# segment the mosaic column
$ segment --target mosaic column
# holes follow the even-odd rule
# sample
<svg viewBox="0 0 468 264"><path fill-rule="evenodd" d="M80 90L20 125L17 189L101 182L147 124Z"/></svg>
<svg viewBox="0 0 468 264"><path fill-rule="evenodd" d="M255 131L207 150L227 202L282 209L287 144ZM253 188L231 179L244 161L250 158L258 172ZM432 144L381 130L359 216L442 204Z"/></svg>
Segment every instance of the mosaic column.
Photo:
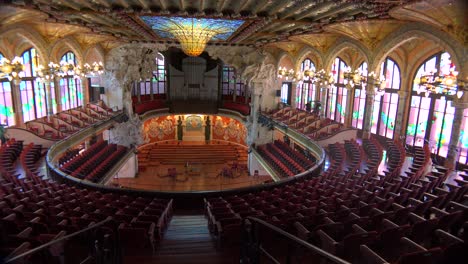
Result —
<svg viewBox="0 0 468 264"><path fill-rule="evenodd" d="M398 91L398 96L399 94L398 101L398 107L397 114L395 122L394 131L394 138L396 139L400 137L405 135L405 128L403 125L403 119L405 111L405 107L408 98L408 94L410 94L406 91Z"/></svg>
<svg viewBox="0 0 468 264"><path fill-rule="evenodd" d="M345 88L347 91L346 107L345 114L345 120L344 127L348 128L349 126L350 128L352 123L353 109L354 89L354 86L352 86L348 84Z"/></svg>
<svg viewBox="0 0 468 264"><path fill-rule="evenodd" d="M452 101L452 105L455 109L454 118L452 126L452 130L450 140L445 166L448 168L455 168L456 163L459 155L459 147L461 130L461 126L463 119L464 110L468 107L468 94L465 92L464 96L458 100L458 98Z"/></svg>
<svg viewBox="0 0 468 264"><path fill-rule="evenodd" d="M363 138L370 138L371 134L372 121L373 109L374 105L375 93L374 86L370 84L368 84L366 88L366 101L365 106L366 108L364 117L363 134Z"/></svg>

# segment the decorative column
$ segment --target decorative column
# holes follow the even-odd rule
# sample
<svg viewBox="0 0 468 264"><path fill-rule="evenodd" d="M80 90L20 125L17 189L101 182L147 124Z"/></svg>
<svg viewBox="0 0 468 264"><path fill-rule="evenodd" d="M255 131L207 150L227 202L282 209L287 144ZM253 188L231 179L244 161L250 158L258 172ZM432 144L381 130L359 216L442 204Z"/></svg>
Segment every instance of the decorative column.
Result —
<svg viewBox="0 0 468 264"><path fill-rule="evenodd" d="M461 126L463 119L464 110L468 107L468 95L466 91L461 98L457 98L452 101L452 106L455 107L454 120L453 119L452 129L447 157L445 164L445 167L454 169L459 155L459 147L461 130Z"/></svg>
<svg viewBox="0 0 468 264"><path fill-rule="evenodd" d="M47 81L44 83L45 87L45 91L47 103L47 116L49 119L50 122L50 118L53 114L53 107L52 96L51 83L48 81Z"/></svg>
<svg viewBox="0 0 468 264"><path fill-rule="evenodd" d="M366 108L364 117L363 132L363 138L370 138L371 134L372 120L373 111L375 95L376 95L374 88L374 85L370 83L366 86L366 99L365 108Z"/></svg>
<svg viewBox="0 0 468 264"><path fill-rule="evenodd" d="M61 112L62 110L62 99L60 83L59 78L55 77L53 79L54 84L54 88L56 97L57 108L57 112Z"/></svg>
<svg viewBox="0 0 468 264"><path fill-rule="evenodd" d="M21 101L20 92L20 88L19 83L17 84L16 85L14 81L11 81L10 83L13 96L13 103L15 111L14 115L15 117L15 124L18 125L22 125L24 122L23 113L23 109Z"/></svg>
<svg viewBox="0 0 468 264"><path fill-rule="evenodd" d="M325 118L326 114L326 103L328 87L327 87L328 85L324 86L323 86L319 89L321 89L321 96L320 100L321 106L320 114L321 118Z"/></svg>
<svg viewBox="0 0 468 264"><path fill-rule="evenodd" d="M254 143L258 133L258 119L260 102L263 90L263 83L261 82L251 82L252 86L251 88L252 94L252 100L250 104L251 108L250 116L251 124L250 130L248 134L249 135L247 141L249 147L251 146L250 145Z"/></svg>
<svg viewBox="0 0 468 264"><path fill-rule="evenodd" d="M345 114L345 120L344 127L349 128L347 127L351 127L353 114L353 108L354 90L354 86L352 86L349 84L348 83L345 87L345 88L347 91L347 96Z"/></svg>
<svg viewBox="0 0 468 264"><path fill-rule="evenodd" d="M82 97L81 99L82 107L85 108L86 104L89 103L89 93L88 84L88 80L86 76L82 76L81 79Z"/></svg>
<svg viewBox="0 0 468 264"><path fill-rule="evenodd" d="M293 109L297 108L297 101L296 103L297 95L296 97L297 91L297 86L299 82L295 81L292 81L291 84L291 97L292 95L291 102L291 106ZM300 87L299 89L301 89ZM281 88L281 85L280 86Z"/></svg>
<svg viewBox="0 0 468 264"><path fill-rule="evenodd" d="M394 138L396 139L400 137L405 134L405 128L403 124L403 119L405 115L405 107L408 98L408 94L410 94L406 91L401 91L401 90L397 92L399 96L398 99L398 109L394 127Z"/></svg>

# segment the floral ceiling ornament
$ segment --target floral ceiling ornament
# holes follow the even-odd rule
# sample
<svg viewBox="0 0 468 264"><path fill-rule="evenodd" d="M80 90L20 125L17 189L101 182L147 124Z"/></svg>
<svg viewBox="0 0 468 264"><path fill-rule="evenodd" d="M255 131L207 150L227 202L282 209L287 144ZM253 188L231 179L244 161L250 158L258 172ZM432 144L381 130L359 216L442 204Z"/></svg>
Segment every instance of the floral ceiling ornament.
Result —
<svg viewBox="0 0 468 264"><path fill-rule="evenodd" d="M206 18L174 17L142 16L140 18L163 38L176 38L180 43L181 47L185 54L195 57L200 55L204 50L208 42L213 39L226 41L244 22L243 20L236 20L218 19Z"/></svg>

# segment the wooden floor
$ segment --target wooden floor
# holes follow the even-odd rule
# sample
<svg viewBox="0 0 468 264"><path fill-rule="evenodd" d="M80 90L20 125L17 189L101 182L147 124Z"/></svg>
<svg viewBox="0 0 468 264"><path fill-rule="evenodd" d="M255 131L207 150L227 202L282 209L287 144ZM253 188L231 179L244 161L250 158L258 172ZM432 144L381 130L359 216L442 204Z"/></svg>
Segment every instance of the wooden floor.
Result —
<svg viewBox="0 0 468 264"><path fill-rule="evenodd" d="M170 141L164 143L144 145L138 149L139 172L136 178L114 178L110 184L123 187L134 189L170 191L195 191L224 190L261 184L272 179L270 176L249 176L247 169L247 151L246 147L219 141L213 141L208 143L202 142ZM177 174L171 176L168 170L175 168ZM224 169L232 171L232 176L223 172ZM232 169L234 164L238 169Z"/></svg>

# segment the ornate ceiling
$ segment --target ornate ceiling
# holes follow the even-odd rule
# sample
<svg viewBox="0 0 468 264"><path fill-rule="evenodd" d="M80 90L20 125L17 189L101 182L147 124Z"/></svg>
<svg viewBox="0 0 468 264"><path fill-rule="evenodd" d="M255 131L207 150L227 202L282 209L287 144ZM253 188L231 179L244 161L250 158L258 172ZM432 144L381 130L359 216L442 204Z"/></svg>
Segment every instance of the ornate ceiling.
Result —
<svg viewBox="0 0 468 264"><path fill-rule="evenodd" d="M311 45L322 51L326 51L340 36L346 36L361 42L371 50L387 35L406 23L416 21L431 25L449 33L466 44L467 32L466 3L462 0L431 0L427 1L405 0L369 0L365 1L349 0L185 0L0 0L0 29L13 26L19 23L30 25L50 41L61 37L73 35L81 45L92 45L100 42L105 50L126 42L157 43L176 43L175 39L164 38L160 36L141 20L139 16L177 16L243 20L246 22L226 40L212 41L211 45L256 46L273 46L291 53L297 52L303 45Z"/></svg>

